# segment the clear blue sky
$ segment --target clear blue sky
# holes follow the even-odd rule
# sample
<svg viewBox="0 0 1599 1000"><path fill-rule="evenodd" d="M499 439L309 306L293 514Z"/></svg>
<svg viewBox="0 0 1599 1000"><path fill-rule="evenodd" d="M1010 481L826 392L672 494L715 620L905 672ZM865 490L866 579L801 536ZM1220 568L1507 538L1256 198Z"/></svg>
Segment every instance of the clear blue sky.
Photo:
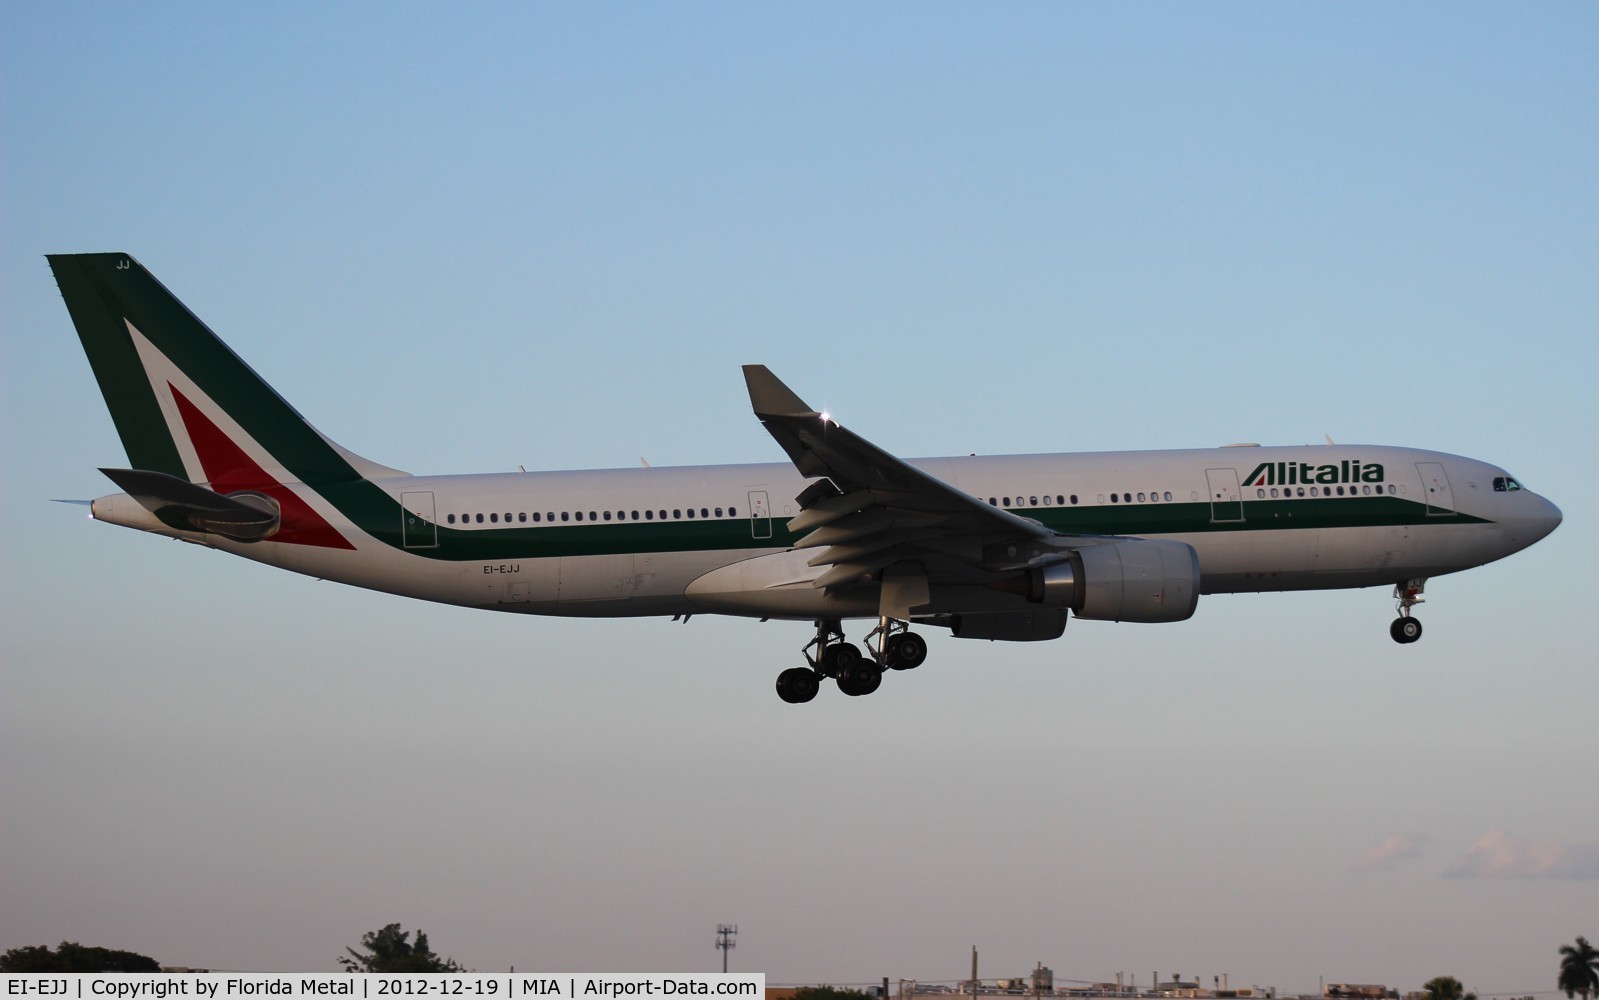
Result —
<svg viewBox="0 0 1599 1000"><path fill-rule="evenodd" d="M64 4L0 5L0 302L5 510L0 709L0 948L74 940L214 969L324 970L366 931L397 920L476 969L673 971L717 968L716 923L741 925L733 966L784 981L959 978L979 945L984 976L1020 975L1040 960L1071 980L1176 971L1313 992L1320 978L1400 986L1451 973L1482 993L1552 991L1559 944L1599 935L1599 743L1592 610L1599 294L1599 9L1591 4L474 4ZM1387 592L1213 597L1183 626L1075 624L1054 644L969 644L934 634L929 664L868 697L782 706L771 683L807 638L804 625L727 620L590 622L494 616L340 588L85 520L48 499L111 493L95 468L125 461L41 255L99 249L135 254L323 430L361 454L417 473L765 461L782 457L750 413L737 366L760 361L854 429L903 456L1360 440L1434 448L1500 462L1566 511L1560 532L1510 561L1431 583L1423 643L1396 647Z"/></svg>

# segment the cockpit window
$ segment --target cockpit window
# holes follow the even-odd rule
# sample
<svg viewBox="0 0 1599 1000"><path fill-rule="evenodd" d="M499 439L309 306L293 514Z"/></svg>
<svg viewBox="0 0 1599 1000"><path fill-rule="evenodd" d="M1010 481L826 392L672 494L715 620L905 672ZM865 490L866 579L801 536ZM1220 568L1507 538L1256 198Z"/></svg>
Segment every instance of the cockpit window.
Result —
<svg viewBox="0 0 1599 1000"><path fill-rule="evenodd" d="M1493 489L1497 492L1512 492L1520 490L1524 488L1514 478L1506 476L1502 476L1493 478Z"/></svg>

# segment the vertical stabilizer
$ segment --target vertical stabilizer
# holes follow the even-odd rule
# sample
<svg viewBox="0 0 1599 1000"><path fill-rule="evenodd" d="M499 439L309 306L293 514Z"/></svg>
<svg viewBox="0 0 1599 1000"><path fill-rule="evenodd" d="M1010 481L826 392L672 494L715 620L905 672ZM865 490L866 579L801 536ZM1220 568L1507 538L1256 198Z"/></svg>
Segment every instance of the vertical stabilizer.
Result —
<svg viewBox="0 0 1599 1000"><path fill-rule="evenodd" d="M250 488L264 476L281 483L298 482L320 487L405 474L354 455L320 434L138 262L124 253L48 255L49 262L133 468L236 489Z"/></svg>

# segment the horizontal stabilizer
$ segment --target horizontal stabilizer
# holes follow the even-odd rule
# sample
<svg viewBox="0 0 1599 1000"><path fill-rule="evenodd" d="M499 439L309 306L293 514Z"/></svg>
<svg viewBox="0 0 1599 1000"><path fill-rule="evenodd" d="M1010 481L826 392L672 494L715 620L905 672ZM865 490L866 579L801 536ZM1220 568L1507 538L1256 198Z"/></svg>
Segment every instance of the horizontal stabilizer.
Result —
<svg viewBox="0 0 1599 1000"><path fill-rule="evenodd" d="M210 532L242 541L255 541L266 537L277 529L281 517L276 503L263 494L245 493L225 495L165 473L143 470L101 469L114 483L152 514L172 528Z"/></svg>

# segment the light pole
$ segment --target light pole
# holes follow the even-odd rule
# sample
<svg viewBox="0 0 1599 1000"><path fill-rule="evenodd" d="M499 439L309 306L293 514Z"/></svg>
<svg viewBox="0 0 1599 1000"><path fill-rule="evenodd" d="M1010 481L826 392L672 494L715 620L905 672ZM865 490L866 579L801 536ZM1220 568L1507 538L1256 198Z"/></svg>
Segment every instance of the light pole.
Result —
<svg viewBox="0 0 1599 1000"><path fill-rule="evenodd" d="M718 924L716 948L722 952L722 971L725 975L728 971L728 952L737 946L733 939L737 933L737 925Z"/></svg>

